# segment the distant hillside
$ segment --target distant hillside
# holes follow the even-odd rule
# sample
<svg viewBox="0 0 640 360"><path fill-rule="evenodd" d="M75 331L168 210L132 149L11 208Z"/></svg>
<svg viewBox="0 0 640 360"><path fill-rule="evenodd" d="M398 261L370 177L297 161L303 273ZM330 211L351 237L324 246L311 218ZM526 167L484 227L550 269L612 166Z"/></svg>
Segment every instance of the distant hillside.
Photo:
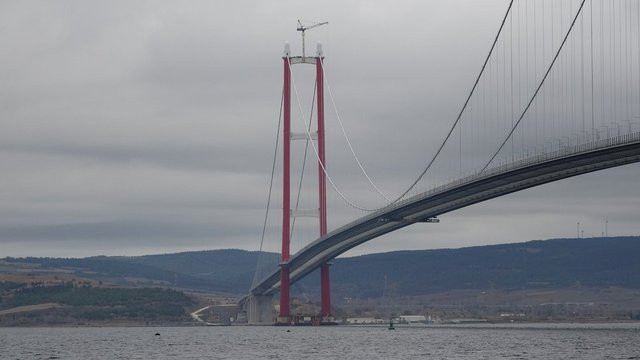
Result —
<svg viewBox="0 0 640 360"><path fill-rule="evenodd" d="M229 250L216 250L130 257L112 257L102 256L83 258L8 258L0 259L0 273L39 274L48 273L71 274L80 277L123 286L162 286L230 294L243 294L249 289L260 253L231 249ZM273 253L263 253L261 261L275 267L280 255Z"/></svg>
<svg viewBox="0 0 640 360"><path fill-rule="evenodd" d="M258 258L259 252L252 252L234 249L218 250L187 252L173 254L151 255L127 258L127 261L147 266L155 267L173 272L185 274L209 281L214 284L226 284L226 289L218 288L219 291L243 293L249 288L253 279ZM278 264L280 255L275 253L266 253L262 254L262 264L269 264L274 268Z"/></svg>
<svg viewBox="0 0 640 360"><path fill-rule="evenodd" d="M228 292L234 292L233 286L229 282L199 278L183 272L176 272L149 265L138 263L129 258L99 256L79 259L71 258L7 258L3 259L4 265L0 262L0 272L11 265L15 266L15 271L22 273L45 273L49 272L72 273L78 276L121 285L130 285L147 286L151 285L172 286L195 289Z"/></svg>
<svg viewBox="0 0 640 360"><path fill-rule="evenodd" d="M194 301L183 293L171 289L151 288L130 288L96 287L89 283L59 281L54 284L46 284L38 281L27 283L0 281L0 326L56 324L97 324L102 323L111 324L115 323L142 324L164 324L180 322L184 323L192 321L186 309L194 305Z"/></svg>
<svg viewBox="0 0 640 360"><path fill-rule="evenodd" d="M457 289L518 289L567 287L578 283L590 287L611 287L640 288L640 237L617 237L611 238L561 239L455 249L391 252L336 259L332 268L332 290L335 297L377 298L383 295L386 275L388 288L395 296L432 294ZM83 277L120 284L142 286L157 285L234 294L246 293L250 285L259 253L240 250L212 250L136 257L95 257L80 259L29 258L6 258L0 260L0 273L44 273L48 272L73 273ZM319 289L318 273L312 275L295 285L293 290L300 295L316 296ZM280 255L272 253L263 253L263 261L275 265Z"/></svg>
<svg viewBox="0 0 640 360"><path fill-rule="evenodd" d="M414 251L402 251L367 255L337 260L332 268L332 285L337 295L365 297L382 297L385 274L390 290L397 295L418 295L435 293L455 289L486 289L490 288L505 289L554 288L570 286L577 283L591 287L616 287L640 288L640 237L617 237L613 238L559 239L510 244L438 250ZM305 289L318 288L317 284L304 281Z"/></svg>

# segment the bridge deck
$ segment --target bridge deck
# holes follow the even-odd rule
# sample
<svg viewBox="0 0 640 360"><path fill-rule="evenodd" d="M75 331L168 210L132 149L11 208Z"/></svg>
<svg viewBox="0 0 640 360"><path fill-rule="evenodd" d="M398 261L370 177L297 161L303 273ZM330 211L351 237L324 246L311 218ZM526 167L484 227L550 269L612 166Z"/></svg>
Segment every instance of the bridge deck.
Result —
<svg viewBox="0 0 640 360"><path fill-rule="evenodd" d="M566 147L551 153L543 154L493 168L483 173L463 178L409 198L379 210L345 225L316 240L295 254L288 263L291 285L317 268L323 263L334 258L358 245L382 235L421 221L461 208L487 200L547 183L578 175L640 161L640 131L629 134L575 146ZM272 273L251 289L251 294L262 295L271 294L279 290L279 269L275 269Z"/></svg>

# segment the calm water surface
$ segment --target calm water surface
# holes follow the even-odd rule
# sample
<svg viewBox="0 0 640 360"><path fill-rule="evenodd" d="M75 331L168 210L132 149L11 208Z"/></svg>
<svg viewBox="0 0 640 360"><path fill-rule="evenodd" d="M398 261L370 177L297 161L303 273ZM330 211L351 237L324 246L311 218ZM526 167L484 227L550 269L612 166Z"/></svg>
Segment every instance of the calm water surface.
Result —
<svg viewBox="0 0 640 360"><path fill-rule="evenodd" d="M459 326L445 327L430 326L412 327L398 327L394 332L382 327L260 327L244 326L222 327L176 327L32 328L0 328L0 358L5 359L241 359L499 359L640 359L640 324L527 324L504 325Z"/></svg>

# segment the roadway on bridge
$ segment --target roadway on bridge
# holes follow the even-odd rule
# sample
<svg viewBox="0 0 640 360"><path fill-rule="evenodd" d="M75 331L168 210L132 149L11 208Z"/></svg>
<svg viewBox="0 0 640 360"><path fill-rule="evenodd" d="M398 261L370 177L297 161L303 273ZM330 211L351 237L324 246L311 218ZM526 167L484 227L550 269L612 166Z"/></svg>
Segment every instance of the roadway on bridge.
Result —
<svg viewBox="0 0 640 360"><path fill-rule="evenodd" d="M628 164L640 161L640 131L629 134L580 145L565 147L551 153L544 154L487 170L480 174L467 177L417 195L387 207L343 226L314 241L294 255L287 264L292 284L299 280L317 268L323 263L332 259L352 248L372 239L415 223L424 221L452 211L484 201L540 185L591 172ZM251 293L255 295L267 295L278 292L280 270L275 268L272 273L252 288Z"/></svg>

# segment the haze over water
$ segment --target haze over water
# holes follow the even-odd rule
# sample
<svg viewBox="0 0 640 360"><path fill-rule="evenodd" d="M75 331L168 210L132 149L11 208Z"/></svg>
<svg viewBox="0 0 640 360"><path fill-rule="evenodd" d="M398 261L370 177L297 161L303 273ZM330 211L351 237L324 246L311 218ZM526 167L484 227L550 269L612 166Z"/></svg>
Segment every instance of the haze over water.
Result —
<svg viewBox="0 0 640 360"><path fill-rule="evenodd" d="M640 323L628 324L510 324L443 327L435 326L398 327L394 332L382 327L337 326L333 327L261 327L243 326L221 327L173 327L157 328L147 327L59 328L0 328L0 357L10 359L91 359L95 358L124 359L329 359L341 358L350 359L584 359L640 359Z"/></svg>

